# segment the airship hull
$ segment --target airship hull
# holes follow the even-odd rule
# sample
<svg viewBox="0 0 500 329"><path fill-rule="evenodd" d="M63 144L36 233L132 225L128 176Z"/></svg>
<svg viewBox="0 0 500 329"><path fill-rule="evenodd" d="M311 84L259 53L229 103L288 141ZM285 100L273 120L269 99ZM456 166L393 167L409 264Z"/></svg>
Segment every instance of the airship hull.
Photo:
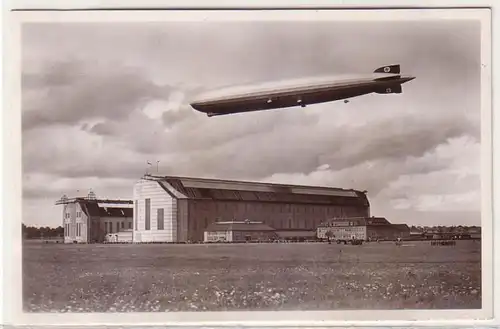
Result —
<svg viewBox="0 0 500 329"><path fill-rule="evenodd" d="M384 94L402 93L401 84L413 79L413 77L401 77L399 74L399 66L389 66L392 68L397 67L397 74L387 74L374 77L366 77L361 79L342 82L323 83L316 86L307 85L300 87L270 90L265 91L244 93L234 96L221 97L193 102L191 105L195 110L206 113L209 116L225 115L237 113L259 111L293 107L328 102L351 98L373 93Z"/></svg>

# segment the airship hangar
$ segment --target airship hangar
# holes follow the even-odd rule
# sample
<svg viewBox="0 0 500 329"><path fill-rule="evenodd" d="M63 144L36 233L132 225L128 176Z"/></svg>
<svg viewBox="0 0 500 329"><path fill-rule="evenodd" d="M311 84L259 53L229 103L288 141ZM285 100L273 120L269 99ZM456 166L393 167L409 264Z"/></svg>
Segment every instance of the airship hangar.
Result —
<svg viewBox="0 0 500 329"><path fill-rule="evenodd" d="M329 77L317 77L276 82L269 82L257 85L225 88L204 93L191 102L191 107L198 111L205 113L210 117L246 112L268 110L299 106L304 107L311 104L321 103L348 99L372 93L383 94L402 94L402 84L415 79L415 77L401 75L401 69L399 64L380 67L374 70L372 74Z"/></svg>
<svg viewBox="0 0 500 329"><path fill-rule="evenodd" d="M233 241L244 233L245 240L249 234L252 239L260 239L271 234L284 239L315 239L318 228L333 219L370 218L370 206L366 191L326 187L293 185L187 177L145 175L133 185L133 200L102 200L94 196L74 198L64 197L55 203L63 206L64 243L73 243L132 242L137 243L174 243L203 242L215 238L219 239L230 230ZM392 224L380 228L387 230Z"/></svg>
<svg viewBox="0 0 500 329"><path fill-rule="evenodd" d="M131 234L130 240L143 243L152 242L204 242L204 231L212 224L217 222L250 220L262 222L276 230L315 231L320 224L329 218L342 216L353 217L365 217L370 215L370 206L366 194L361 191L325 187L301 186L187 177L144 175L133 187L133 200L102 200L95 197L89 198L63 198L55 203L63 206L63 220L65 232L65 242L70 243L75 241L83 243L104 242L106 235L126 231Z"/></svg>

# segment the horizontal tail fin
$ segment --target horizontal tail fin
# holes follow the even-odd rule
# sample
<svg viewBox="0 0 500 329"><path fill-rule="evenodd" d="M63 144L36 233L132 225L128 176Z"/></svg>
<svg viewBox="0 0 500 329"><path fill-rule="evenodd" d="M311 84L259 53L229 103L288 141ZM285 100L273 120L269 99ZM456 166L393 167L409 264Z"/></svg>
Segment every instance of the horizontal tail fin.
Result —
<svg viewBox="0 0 500 329"><path fill-rule="evenodd" d="M396 65L389 65L377 68L373 73L387 73L396 74L400 74L400 65L398 64Z"/></svg>
<svg viewBox="0 0 500 329"><path fill-rule="evenodd" d="M391 94L393 93L398 94L402 93L402 86L400 85L396 85L392 86L382 87L380 89L376 90L376 93L381 94Z"/></svg>

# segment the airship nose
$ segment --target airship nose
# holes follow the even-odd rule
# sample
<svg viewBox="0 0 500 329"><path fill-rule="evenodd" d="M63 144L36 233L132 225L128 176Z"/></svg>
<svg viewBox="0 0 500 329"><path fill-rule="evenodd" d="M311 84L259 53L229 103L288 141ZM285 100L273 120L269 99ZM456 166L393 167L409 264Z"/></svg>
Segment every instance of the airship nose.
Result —
<svg viewBox="0 0 500 329"><path fill-rule="evenodd" d="M194 102L190 104L191 107L196 110L202 112L200 108L201 108L200 104L196 102Z"/></svg>

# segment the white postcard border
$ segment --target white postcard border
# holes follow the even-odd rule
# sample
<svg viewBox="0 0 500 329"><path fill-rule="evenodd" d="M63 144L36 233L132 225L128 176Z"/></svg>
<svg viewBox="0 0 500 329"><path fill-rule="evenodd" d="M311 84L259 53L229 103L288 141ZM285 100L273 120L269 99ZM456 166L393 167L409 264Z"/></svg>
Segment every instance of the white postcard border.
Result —
<svg viewBox="0 0 500 329"><path fill-rule="evenodd" d="M498 230L492 223L492 199L484 196L490 196L492 189L492 168L491 119L491 31L489 21L490 11L434 9L421 11L399 10L391 12L383 11L297 11L243 12L222 13L215 11L192 11L172 13L145 11L129 12L125 11L73 12L18 12L9 14L6 27L14 30L3 34L6 39L4 74L6 90L4 101L3 139L5 148L3 165L4 185L7 189L3 196L4 206L3 218L18 218L19 220L3 220L3 254L4 296L8 298L8 302L4 301L4 322L19 325L101 325L105 324L122 325L229 325L278 326L293 325L354 325L363 321L362 325L414 325L414 321L429 321L433 324L440 323L465 325L474 323L473 319L480 320L490 320L493 309L493 289L485 289L493 286L493 229ZM368 311L268 312L203 312L103 314L99 313L75 314L35 314L22 312L22 302L21 235L19 222L22 217L21 147L20 88L20 23L25 22L62 22L133 21L140 22L147 21L216 19L221 20L350 20L419 20L438 19L478 19L482 21L481 43L482 51L481 58L482 68L481 72L482 154L482 242L482 286L483 310L441 310L437 311L423 310Z"/></svg>

